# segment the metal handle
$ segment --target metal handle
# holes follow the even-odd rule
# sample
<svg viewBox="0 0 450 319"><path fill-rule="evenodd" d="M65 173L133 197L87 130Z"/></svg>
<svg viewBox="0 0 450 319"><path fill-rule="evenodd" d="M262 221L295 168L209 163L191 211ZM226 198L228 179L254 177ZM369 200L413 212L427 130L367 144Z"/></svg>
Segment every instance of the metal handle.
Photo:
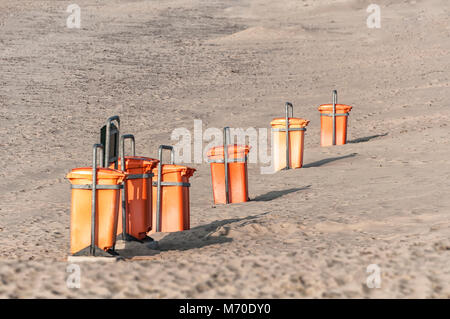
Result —
<svg viewBox="0 0 450 319"><path fill-rule="evenodd" d="M336 113L337 95L337 90L333 90L332 99L333 104L332 123L332 129L333 133L332 138L332 145L336 145Z"/></svg>
<svg viewBox="0 0 450 319"><path fill-rule="evenodd" d="M112 122L116 121L117 123L117 128L120 133L120 119L118 115L108 118L106 126L105 148L104 168L109 166L110 140L111 126ZM116 147L118 146L118 142L116 139ZM117 169L117 162L115 168Z"/></svg>
<svg viewBox="0 0 450 319"><path fill-rule="evenodd" d="M157 213L156 220L156 232L160 232L161 230L161 197L161 191L162 169L162 154L163 150L170 150L171 154L171 164L174 164L174 150L172 146L165 145L161 145L159 146L158 155L159 162L158 165L158 169L157 190L157 196L156 215Z"/></svg>
<svg viewBox="0 0 450 319"><path fill-rule="evenodd" d="M290 102L286 102L285 105L285 112L287 117L294 117L293 116L293 104ZM289 108L291 111L291 115L289 116L288 111L289 113Z"/></svg>
<svg viewBox="0 0 450 319"><path fill-rule="evenodd" d="M226 204L230 203L229 189L228 162L228 144L230 140L230 128L228 127L224 127L223 130L223 150L224 156L225 182L225 186Z"/></svg>
<svg viewBox="0 0 450 319"><path fill-rule="evenodd" d="M96 197L97 175L97 150L100 149L103 151L103 144L93 144L93 152L92 175L92 191L91 214L91 237L90 254L94 256L95 254L95 246L96 224ZM102 151L100 157L101 158L100 163L102 162Z"/></svg>
<svg viewBox="0 0 450 319"><path fill-rule="evenodd" d="M286 102L285 105L285 113L286 133L286 165L285 169L290 169L290 146L289 127L289 108L291 111L291 117L293 117L293 104L289 102Z"/></svg>
<svg viewBox="0 0 450 319"><path fill-rule="evenodd" d="M165 150L170 150L171 152L171 159L170 164L174 164L174 150L173 146L165 145L160 145L159 147L158 154L159 164L163 163L162 162L162 151Z"/></svg>
<svg viewBox="0 0 450 319"><path fill-rule="evenodd" d="M134 135L130 134L124 134L126 135L122 135L120 139L120 143L121 147L120 148L119 155L121 159L121 165L122 171L125 171L125 140L130 139L131 141L132 152L132 156L136 156L135 153L135 139Z"/></svg>

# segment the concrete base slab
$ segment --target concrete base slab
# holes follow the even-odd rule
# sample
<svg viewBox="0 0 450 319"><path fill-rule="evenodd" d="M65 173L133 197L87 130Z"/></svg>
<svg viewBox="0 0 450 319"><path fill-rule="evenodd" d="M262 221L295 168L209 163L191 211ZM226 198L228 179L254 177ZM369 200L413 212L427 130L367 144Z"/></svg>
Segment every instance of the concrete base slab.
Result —
<svg viewBox="0 0 450 319"><path fill-rule="evenodd" d="M68 256L67 258L67 262L77 263L80 262L116 262L120 260L124 260L124 258L120 256L105 257L99 256L98 257L94 256Z"/></svg>

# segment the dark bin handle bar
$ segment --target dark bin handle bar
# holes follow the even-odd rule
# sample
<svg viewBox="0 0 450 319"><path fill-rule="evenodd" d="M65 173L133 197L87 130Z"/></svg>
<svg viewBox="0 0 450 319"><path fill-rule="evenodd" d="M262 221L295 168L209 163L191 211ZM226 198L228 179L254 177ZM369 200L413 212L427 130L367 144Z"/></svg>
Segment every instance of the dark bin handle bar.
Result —
<svg viewBox="0 0 450 319"><path fill-rule="evenodd" d="M95 256L95 248L96 226L96 197L97 175L97 150L100 149L103 151L103 144L93 144L93 152L92 175L92 191L91 214L91 238L90 251L90 255ZM102 152L100 152L100 164L103 160L102 156Z"/></svg>
<svg viewBox="0 0 450 319"><path fill-rule="evenodd" d="M226 204L230 203L229 185L228 164L228 145L230 141L230 128L228 127L224 127L223 130L223 144L224 162L225 186Z"/></svg>
<svg viewBox="0 0 450 319"><path fill-rule="evenodd" d="M286 133L286 165L285 169L287 170L290 169L290 146L289 127L289 109L291 114L290 118L291 117L293 117L293 104L289 102L286 102L285 105L285 113Z"/></svg>
<svg viewBox="0 0 450 319"><path fill-rule="evenodd" d="M171 154L171 160L170 164L174 164L174 150L172 146L164 145L160 145L158 151L158 157L159 161L158 166L157 192L156 215L157 213L156 220L156 232L160 232L161 230L161 194L162 196L161 191L162 169L162 156L163 150L170 150Z"/></svg>
<svg viewBox="0 0 450 319"><path fill-rule="evenodd" d="M121 159L121 168L124 173L126 171L125 164L125 140L129 139L130 141L131 139L132 153L134 157L135 155L135 140L134 135L130 134L126 134L121 136L120 141L120 146L119 155ZM126 202L126 196L127 192L126 187L126 182L123 183L122 194L122 240L126 241L131 239L129 235L126 232L127 221Z"/></svg>
<svg viewBox="0 0 450 319"><path fill-rule="evenodd" d="M105 148L105 157L103 167L108 167L109 165L110 141L111 125L113 121L117 122L117 127L120 133L120 120L119 116L116 115L109 118L108 118L106 126ZM117 168L117 163L116 161L115 168L116 170Z"/></svg>
<svg viewBox="0 0 450 319"><path fill-rule="evenodd" d="M336 145L336 113L337 95L337 90L333 90L332 99L333 104L332 123L332 129L333 133L332 138L332 145Z"/></svg>

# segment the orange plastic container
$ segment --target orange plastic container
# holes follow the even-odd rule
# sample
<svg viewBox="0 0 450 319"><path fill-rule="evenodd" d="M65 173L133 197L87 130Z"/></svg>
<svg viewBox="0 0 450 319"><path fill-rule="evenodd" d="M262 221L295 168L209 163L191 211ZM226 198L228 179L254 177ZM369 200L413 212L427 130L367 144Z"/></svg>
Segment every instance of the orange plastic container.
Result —
<svg viewBox="0 0 450 319"><path fill-rule="evenodd" d="M152 229L152 188L151 184L152 180L151 176L153 168L157 166L159 160L146 157L129 156L125 156L125 173L127 173L125 180L125 192L122 192L125 196L127 220L126 233L137 239L141 240L146 238L146 234ZM123 220L122 205L120 205L119 212L119 217L117 231L117 236L123 233ZM118 169L122 171L120 158L118 161Z"/></svg>
<svg viewBox="0 0 450 319"><path fill-rule="evenodd" d="M110 250L115 245L118 214L120 199L120 189L96 189L96 218L95 222L96 228L95 245L105 251ZM71 240L70 251L72 255L79 253L91 245L91 229L92 189L87 189L73 188L71 198ZM125 174L117 170L106 168L97 168L97 185L119 186L125 178ZM82 185L88 187L92 184L92 168L87 167L85 168L75 168L66 176L70 181L72 185Z"/></svg>
<svg viewBox="0 0 450 319"><path fill-rule="evenodd" d="M303 164L304 142L304 135L309 121L301 118L289 118L289 143L290 159L289 164L290 168L300 168ZM277 171L286 168L286 118L276 118L271 121L272 131L273 148L272 153L274 169Z"/></svg>
<svg viewBox="0 0 450 319"><path fill-rule="evenodd" d="M247 160L247 156L250 150L250 147L246 145L235 145L228 145L228 171L229 181L228 190L230 203L237 203L249 201L248 192L248 183ZM214 202L216 204L227 204L226 197L224 154L224 146L212 147L207 153L209 163L210 161L213 192Z"/></svg>
<svg viewBox="0 0 450 319"><path fill-rule="evenodd" d="M318 109L320 113L321 117L321 146L329 146L333 145L333 119L332 115L333 111L333 104L322 104ZM336 104L335 130L336 145L346 144L347 136L347 124L348 114L352 108L352 106L341 104Z"/></svg>
<svg viewBox="0 0 450 319"><path fill-rule="evenodd" d="M190 219L189 178L194 174L195 169L184 166L171 164L163 164L161 174L162 174L161 197L160 232L173 232L186 230L190 230ZM157 190L158 168L153 168L153 206L152 229L150 233L156 232L157 218Z"/></svg>

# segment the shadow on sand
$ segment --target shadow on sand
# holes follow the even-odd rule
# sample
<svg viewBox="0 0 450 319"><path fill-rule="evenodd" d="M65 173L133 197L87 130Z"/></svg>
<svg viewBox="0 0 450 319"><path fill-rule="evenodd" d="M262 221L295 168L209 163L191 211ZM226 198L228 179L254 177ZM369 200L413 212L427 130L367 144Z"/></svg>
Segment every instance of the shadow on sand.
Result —
<svg viewBox="0 0 450 319"><path fill-rule="evenodd" d="M350 154L342 156L329 158L317 161L307 164L303 165L303 168L319 167L329 163L332 162L339 160L348 158L353 157L357 155L357 153L354 153Z"/></svg>
<svg viewBox="0 0 450 319"><path fill-rule="evenodd" d="M230 231L230 227L229 224L244 221L253 220L265 215L269 213L268 212L242 218L237 218L215 221L209 224L198 226L186 231L175 232L167 234L158 241L148 243L132 242L126 242L124 249L118 250L119 254L125 258L142 257L149 257L157 255L164 251L178 250L180 251L199 248L206 246L231 242L232 238L227 237Z"/></svg>
<svg viewBox="0 0 450 319"><path fill-rule="evenodd" d="M308 186L298 188L294 188L278 191L271 191L265 194L256 197L256 198L250 200L253 201L270 201L285 195L295 192L308 189L312 186L310 185L306 185Z"/></svg>
<svg viewBox="0 0 450 319"><path fill-rule="evenodd" d="M382 134L375 135L364 137L359 138L352 140L346 142L348 143L361 143L366 142L372 139L385 136L389 134L388 133L384 133Z"/></svg>

